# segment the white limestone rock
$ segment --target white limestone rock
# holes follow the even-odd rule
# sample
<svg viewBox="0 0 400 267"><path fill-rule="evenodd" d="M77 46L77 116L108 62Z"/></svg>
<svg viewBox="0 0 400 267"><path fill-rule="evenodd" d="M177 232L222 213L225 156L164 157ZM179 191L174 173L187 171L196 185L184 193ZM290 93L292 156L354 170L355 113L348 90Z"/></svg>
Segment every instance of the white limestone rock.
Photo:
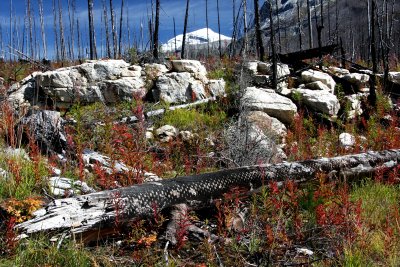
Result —
<svg viewBox="0 0 400 267"><path fill-rule="evenodd" d="M349 148L354 146L356 141L355 136L349 133L341 133L339 136L339 144L340 146L345 148Z"/></svg>
<svg viewBox="0 0 400 267"><path fill-rule="evenodd" d="M335 89L336 84L332 77L328 74L319 71L311 70L307 70L302 72L301 76L304 83L307 83L319 81L328 86L330 92L333 93Z"/></svg>
<svg viewBox="0 0 400 267"><path fill-rule="evenodd" d="M268 89L264 89L253 87L248 87L246 90L242 100L241 105L246 109L254 111L262 111L286 124L290 124L297 113L297 108L295 104L288 98L277 94L274 90Z"/></svg>
<svg viewBox="0 0 400 267"><path fill-rule="evenodd" d="M303 102L308 106L318 112L326 114L330 116L336 116L340 108L340 104L339 101L335 95L323 90L296 89L293 91L300 94Z"/></svg>

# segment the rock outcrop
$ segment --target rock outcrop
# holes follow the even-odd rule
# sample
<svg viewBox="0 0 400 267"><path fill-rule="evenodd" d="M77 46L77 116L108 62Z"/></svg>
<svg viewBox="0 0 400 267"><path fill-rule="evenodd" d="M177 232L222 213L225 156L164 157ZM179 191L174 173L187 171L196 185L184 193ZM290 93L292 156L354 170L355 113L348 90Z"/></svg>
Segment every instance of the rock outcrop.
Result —
<svg viewBox="0 0 400 267"><path fill-rule="evenodd" d="M270 89L264 89L252 87L246 88L246 90L241 103L244 108L253 111L262 111L286 124L290 124L293 120L294 117L297 112L297 108L295 104L288 98L277 94L274 90Z"/></svg>
<svg viewBox="0 0 400 267"><path fill-rule="evenodd" d="M318 112L332 116L336 116L340 108L340 104L339 101L335 95L328 92L329 91L321 90L298 89L295 89L294 92L300 94L302 102L314 110Z"/></svg>
<svg viewBox="0 0 400 267"><path fill-rule="evenodd" d="M301 76L302 80L305 84L319 81L326 85L329 89L329 92L333 93L335 89L336 83L330 75L319 71L311 70L307 70L303 72L302 71Z"/></svg>
<svg viewBox="0 0 400 267"><path fill-rule="evenodd" d="M64 131L64 119L60 117L60 113L55 111L43 110L38 110L40 111L35 111L30 115L22 119L21 123L28 132L27 134L32 136L37 143L43 154L62 154L65 152L67 145L66 135Z"/></svg>

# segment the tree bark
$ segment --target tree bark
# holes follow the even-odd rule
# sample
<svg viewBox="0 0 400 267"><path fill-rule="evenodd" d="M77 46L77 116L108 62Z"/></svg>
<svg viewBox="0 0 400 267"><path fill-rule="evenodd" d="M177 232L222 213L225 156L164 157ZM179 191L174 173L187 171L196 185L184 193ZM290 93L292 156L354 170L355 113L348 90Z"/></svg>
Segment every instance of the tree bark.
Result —
<svg viewBox="0 0 400 267"><path fill-rule="evenodd" d="M270 2L273 0L269 0L269 7L270 11L269 15L270 23L270 41L272 56L272 70L273 68L272 75L272 88L275 89L277 88L277 56L275 42L275 31L273 17L273 4Z"/></svg>
<svg viewBox="0 0 400 267"><path fill-rule="evenodd" d="M113 5L113 1L111 0L110 1L110 5L111 23L112 32L113 42L113 54L115 60L117 57L117 38L115 22L115 13Z"/></svg>
<svg viewBox="0 0 400 267"><path fill-rule="evenodd" d="M219 0L217 0L217 11L218 23L218 27L219 43L219 54L221 60L222 57L222 52L221 35L220 18L220 17Z"/></svg>
<svg viewBox="0 0 400 267"><path fill-rule="evenodd" d="M122 55L122 36L123 20L123 12L124 4L124 0L122 0L121 3L120 21L119 30L119 34L118 49L118 53L120 59Z"/></svg>
<svg viewBox="0 0 400 267"><path fill-rule="evenodd" d="M311 13L311 9L310 0L307 0L307 7L308 23L309 39L309 48L310 50L313 46L313 37L312 30Z"/></svg>
<svg viewBox="0 0 400 267"><path fill-rule="evenodd" d="M160 10L160 0L156 0L156 11L155 22L154 37L153 52L153 56L157 61L159 58L159 53L158 49L159 43L159 26L160 20L159 16Z"/></svg>
<svg viewBox="0 0 400 267"><path fill-rule="evenodd" d="M184 22L184 26L183 37L181 49L181 58L184 59L185 57L185 48L186 36L187 28L188 16L190 0L187 0L186 5L185 17Z"/></svg>
<svg viewBox="0 0 400 267"><path fill-rule="evenodd" d="M95 41L94 25L93 16L93 0L88 0L88 9L89 27L89 32L90 50L90 59L92 60L97 58L96 48Z"/></svg>
<svg viewBox="0 0 400 267"><path fill-rule="evenodd" d="M41 33L43 49L43 56L46 60L47 58L47 47L45 31L44 22L43 4L43 0L38 0L39 11L40 21L41 29Z"/></svg>
<svg viewBox="0 0 400 267"><path fill-rule="evenodd" d="M260 61L264 61L264 48L262 40L262 34L261 30L260 23L259 9L258 0L254 0L254 5L255 21L255 25L257 49L259 58Z"/></svg>
<svg viewBox="0 0 400 267"><path fill-rule="evenodd" d="M368 97L369 101L372 106L375 106L376 102L376 75L378 71L378 65L376 53L376 45L375 20L376 4L375 0L371 0L370 19L371 17L371 38L370 42L371 48L371 57L373 68L373 75L371 76L370 83L370 93Z"/></svg>
<svg viewBox="0 0 400 267"><path fill-rule="evenodd" d="M272 180L280 182L290 179L302 182L306 182L315 179L316 175L321 173L338 175L353 173L371 174L381 167L394 167L398 165L400 160L400 150L387 150L379 152L370 151L366 153L296 162L288 162L270 165L269 164L245 167L191 176L181 177L122 188L94 193L71 198L53 200L47 207L36 212L36 217L15 227L23 233L29 234L38 232L68 230L74 233L82 233L95 229L115 226L116 221L123 223L135 219L153 216L157 212L177 204L187 204L193 207L210 205L211 200L218 198L233 187L245 187L251 190L257 189Z"/></svg>
<svg viewBox="0 0 400 267"><path fill-rule="evenodd" d="M106 46L107 56L108 58L112 58L111 48L110 43L110 36L108 22L107 6L105 0L103 0L102 5L103 3L103 14L105 30L106 38Z"/></svg>

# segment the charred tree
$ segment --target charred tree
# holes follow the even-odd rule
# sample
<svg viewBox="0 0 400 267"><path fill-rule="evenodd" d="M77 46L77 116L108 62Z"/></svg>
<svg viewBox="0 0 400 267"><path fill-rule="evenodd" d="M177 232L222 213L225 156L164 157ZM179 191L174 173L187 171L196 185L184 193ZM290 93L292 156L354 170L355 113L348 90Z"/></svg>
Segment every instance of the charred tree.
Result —
<svg viewBox="0 0 400 267"><path fill-rule="evenodd" d="M311 9L310 0L307 0L307 10L308 22L309 44L309 48L310 50L313 46L313 39L312 28L311 13Z"/></svg>
<svg viewBox="0 0 400 267"><path fill-rule="evenodd" d="M260 20L259 9L258 0L254 0L254 4L255 22L256 40L256 44L258 56L260 61L264 61L264 48L262 38L262 34L260 24Z"/></svg>
<svg viewBox="0 0 400 267"><path fill-rule="evenodd" d="M42 42L43 50L43 56L46 60L47 58L47 47L45 31L44 22L43 2L43 0L38 0L39 12L40 21L41 31Z"/></svg>
<svg viewBox="0 0 400 267"><path fill-rule="evenodd" d="M109 2L110 6L111 22L112 37L113 41L113 57L114 59L117 58L117 53L117 36L115 22L115 13L113 4L113 0L110 0Z"/></svg>
<svg viewBox="0 0 400 267"><path fill-rule="evenodd" d="M160 0L156 0L156 13L155 20L154 37L153 52L153 56L157 61L159 58L159 48L158 50L159 44L159 35L160 13Z"/></svg>
<svg viewBox="0 0 400 267"><path fill-rule="evenodd" d="M207 36L207 55L209 58L210 54L210 49L209 32L209 27L208 10L208 0L204 0L207 2L205 2L206 12L206 20ZM176 36L175 33L174 36Z"/></svg>
<svg viewBox="0 0 400 267"><path fill-rule="evenodd" d="M90 54L90 59L92 60L97 58L97 56L95 40L94 21L93 16L93 0L88 0L88 10L89 26L89 30Z"/></svg>
<svg viewBox="0 0 400 267"><path fill-rule="evenodd" d="M121 0L121 6L120 17L119 34L118 49L118 53L120 59L122 55L122 40L123 24L123 16L124 4L124 0Z"/></svg>
<svg viewBox="0 0 400 267"><path fill-rule="evenodd" d="M190 0L187 0L186 3L186 7L184 23L183 37L182 41L181 52L181 58L184 59L185 57L185 46L186 38L187 26L188 20L189 8Z"/></svg>
<svg viewBox="0 0 400 267"><path fill-rule="evenodd" d="M108 22L108 13L107 9L106 0L102 0L103 8L103 17L105 29L106 39L106 46L107 56L108 58L112 58L112 55L110 41L110 34Z"/></svg>
<svg viewBox="0 0 400 267"><path fill-rule="evenodd" d="M289 179L299 182L306 182L314 180L318 174L329 174L332 180L336 177L363 177L370 175L383 166L395 168L400 163L400 150L387 150L379 152L370 152L359 154L317 159L295 162L250 166L197 175L174 178L152 183L147 183L111 190L98 192L71 198L55 199L44 208L36 213L36 217L15 227L23 233L29 234L52 231L69 231L73 233L85 233L93 230L98 231L102 228L115 227L115 222L124 223L137 219L154 216L154 206L160 211L178 204L187 204L194 208L199 207L210 206L213 199L219 198L233 187L241 187L250 190L259 188L270 181L283 182Z"/></svg>
<svg viewBox="0 0 400 267"><path fill-rule="evenodd" d="M275 42L275 31L273 17L274 9L272 4L272 0L269 0L269 7L270 13L269 11L270 29L270 41L272 56L272 88L275 89L277 88L277 56Z"/></svg>
<svg viewBox="0 0 400 267"><path fill-rule="evenodd" d="M221 59L222 57L222 52L221 35L220 18L220 17L219 0L217 0L217 11L218 23L218 27L219 43L219 55Z"/></svg>
<svg viewBox="0 0 400 267"><path fill-rule="evenodd" d="M376 51L376 29L375 31L376 23L375 18L376 6L376 2L375 0L371 0L370 18L371 20L370 24L371 28L371 36L370 40L371 52L371 57L373 68L373 74L371 75L370 84L370 93L368 97L369 101L372 106L375 106L376 102L376 77L378 70L378 65Z"/></svg>

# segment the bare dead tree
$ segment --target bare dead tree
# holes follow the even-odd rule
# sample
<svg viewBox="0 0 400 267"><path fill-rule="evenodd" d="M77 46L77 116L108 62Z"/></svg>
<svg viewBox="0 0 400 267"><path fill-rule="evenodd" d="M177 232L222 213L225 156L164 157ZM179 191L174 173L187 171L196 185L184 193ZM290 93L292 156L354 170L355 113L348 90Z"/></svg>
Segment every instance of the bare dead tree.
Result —
<svg viewBox="0 0 400 267"><path fill-rule="evenodd" d="M300 51L303 50L302 39L302 22L300 8L300 0L297 0L297 19L298 29L299 45Z"/></svg>
<svg viewBox="0 0 400 267"><path fill-rule="evenodd" d="M220 18L220 17L219 0L217 0L217 11L218 23L218 27L219 43L219 55L221 59L222 57L222 52L221 35Z"/></svg>
<svg viewBox="0 0 400 267"><path fill-rule="evenodd" d="M153 53L153 57L158 60L159 58L159 53L158 49L159 43L159 29L160 17L159 19L160 13L160 0L156 0L156 10L155 23L154 36Z"/></svg>
<svg viewBox="0 0 400 267"><path fill-rule="evenodd" d="M32 12L31 1L29 0L27 0L27 15L29 31L29 46L31 59L35 57L34 48L33 31L33 21Z"/></svg>
<svg viewBox="0 0 400 267"><path fill-rule="evenodd" d="M187 0L186 3L186 7L184 23L184 27L182 43L181 56L182 59L185 58L185 46L186 38L187 26L189 10L190 0Z"/></svg>
<svg viewBox="0 0 400 267"><path fill-rule="evenodd" d="M75 54L74 47L75 49L74 30L75 12L75 0L68 0L68 9L69 25L69 29L70 33L69 38L70 36L69 49L70 58L72 61L75 57Z"/></svg>
<svg viewBox="0 0 400 267"><path fill-rule="evenodd" d="M273 7L272 0L269 0L269 7L270 13L269 11L270 27L270 43L272 55L272 86L275 90L277 87L277 56L275 44L275 31L273 17L274 10Z"/></svg>
<svg viewBox="0 0 400 267"><path fill-rule="evenodd" d="M378 71L378 65L376 53L376 39L375 26L376 22L375 20L376 4L375 0L371 0L371 6L370 15L371 23L370 21L371 31L370 45L371 47L371 58L373 66L373 75L371 76L370 83L370 93L368 98L371 104L371 105L375 106L376 102L376 75Z"/></svg>
<svg viewBox="0 0 400 267"><path fill-rule="evenodd" d="M89 27L89 33L90 51L90 59L92 59L92 60L97 58L96 46L95 39L94 21L93 16L93 0L88 0L88 9Z"/></svg>
<svg viewBox="0 0 400 267"><path fill-rule="evenodd" d="M309 39L309 48L310 50L313 46L313 39L312 28L311 13L311 9L310 0L307 0L307 7L308 23Z"/></svg>
<svg viewBox="0 0 400 267"><path fill-rule="evenodd" d="M206 3L206 20L207 36L207 55L210 56L210 48L209 33L209 25L208 10L208 0L206 0L205 5Z"/></svg>
<svg viewBox="0 0 400 267"><path fill-rule="evenodd" d="M256 39L256 43L257 51L259 58L260 61L264 61L264 48L262 40L262 34L260 25L260 21L259 8L258 0L254 0L254 5L255 23Z"/></svg>
<svg viewBox="0 0 400 267"><path fill-rule="evenodd" d="M53 22L54 36L56 51L56 58L58 62L60 59L60 55L59 42L58 38L57 23L56 3L54 0L53 0Z"/></svg>
<svg viewBox="0 0 400 267"><path fill-rule="evenodd" d="M115 13L113 5L113 0L110 0L110 7L111 21L111 25L113 41L113 57L116 58L117 58L117 38L115 22Z"/></svg>
<svg viewBox="0 0 400 267"><path fill-rule="evenodd" d="M43 1L44 0L38 0L39 14L40 19L41 33L42 41L43 51L43 55L47 60L47 47L45 31L44 22L43 2Z"/></svg>
<svg viewBox="0 0 400 267"><path fill-rule="evenodd" d="M277 27L278 37L279 51L281 54L282 50L281 35L281 30L280 26L281 28L280 22L279 9L278 0L275 0L275 11L276 9L275 13L277 18L277 25L276 29Z"/></svg>
<svg viewBox="0 0 400 267"><path fill-rule="evenodd" d="M110 43L110 35L108 21L108 13L107 9L106 0L102 0L103 10L103 17L105 29L106 39L106 46L107 56L108 58L112 58L111 48Z"/></svg>
<svg viewBox="0 0 400 267"><path fill-rule="evenodd" d="M62 9L62 5L60 0L58 0L59 19L60 37L61 55L61 60L64 61L65 61L66 57L66 49L65 42L64 31Z"/></svg>
<svg viewBox="0 0 400 267"><path fill-rule="evenodd" d="M119 34L118 50L118 54L120 58L122 54L122 39L123 23L123 14L124 4L124 0L121 0L121 6L120 17Z"/></svg>
<svg viewBox="0 0 400 267"><path fill-rule="evenodd" d="M12 54L13 56L12 49L13 45L14 47L13 38L13 32L12 28L13 22L13 14L12 10L13 6L13 2L14 1L10 0L10 12L9 17L10 15L9 28L9 37L10 35L9 42L9 59L11 62L12 58Z"/></svg>
<svg viewBox="0 0 400 267"><path fill-rule="evenodd" d="M243 8L243 24L244 38L243 43L242 56L244 56L247 54L248 48L248 36L247 19L247 2L246 0L242 0Z"/></svg>

